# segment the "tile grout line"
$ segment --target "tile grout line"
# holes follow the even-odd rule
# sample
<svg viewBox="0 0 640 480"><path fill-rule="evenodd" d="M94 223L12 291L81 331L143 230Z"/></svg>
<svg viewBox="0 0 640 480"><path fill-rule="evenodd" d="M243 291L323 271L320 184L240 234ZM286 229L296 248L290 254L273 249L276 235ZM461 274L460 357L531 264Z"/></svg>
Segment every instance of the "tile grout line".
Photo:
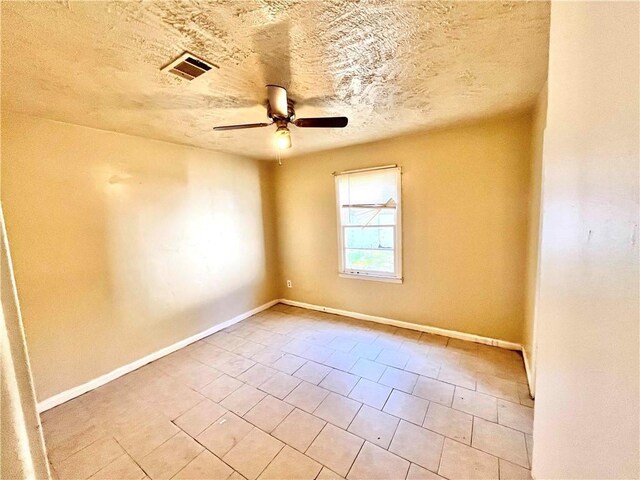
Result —
<svg viewBox="0 0 640 480"><path fill-rule="evenodd" d="M364 446L367 442L367 440L363 438L363 442L360 447L358 451L350 465L348 470L344 477L345 478L347 478L354 465Z"/></svg>
<svg viewBox="0 0 640 480"><path fill-rule="evenodd" d="M193 437L187 433L187 435L200 445L203 449L211 454L219 460L230 468L231 468L232 472L238 471L230 465L199 441L197 438ZM175 474L171 478L175 477L179 473L198 457L202 452L200 452L181 469ZM230 477L233 473L229 475ZM214 421L211 425L213 425Z"/></svg>
<svg viewBox="0 0 640 480"><path fill-rule="evenodd" d="M444 448L445 442L448 437L445 436L443 439L442 446L440 450L440 452L438 462L438 466L436 469L435 473L438 474L439 474L440 468L442 461L443 454L444 452Z"/></svg>
<svg viewBox="0 0 640 480"><path fill-rule="evenodd" d="M120 446L125 453L140 469L147 477L151 478L149 474L138 462L124 447L117 439L117 438L113 437L115 442ZM106 465L105 467L102 468L106 468Z"/></svg>
<svg viewBox="0 0 640 480"><path fill-rule="evenodd" d="M454 439L438 433L439 432L433 432L433 431L426 428L421 425L418 425L418 426L434 433L443 437L443 439L445 439L449 438L451 440L466 446L470 448L474 448L474 449L482 452L489 455L499 459L500 457L496 457L496 456L482 450L476 448L470 445L465 445L465 444ZM453 385L456 389L457 387L464 388L459 385L455 384L450 384L452 383L445 382L436 378L437 379L432 379L434 380L441 381L450 385ZM453 407L453 404L451 407L447 407L458 411L460 411L467 414L469 413L457 409ZM470 443L472 443L473 435L473 429L474 423L472 420L472 435L470 441ZM525 436L524 432L517 430L511 428L511 430L521 433ZM489 422L491 423L497 425L503 426L496 421L496 422ZM499 398L489 394L487 395L490 396L497 400ZM385 405L386 405L391 394L388 395L390 396L386 398ZM442 450L440 454L440 461L441 461L443 450ZM476 390L474 388L473 390L469 389L467 390L476 392ZM415 423L407 421L407 422L411 424L416 425ZM474 415L472 415L473 419L478 418ZM490 420L482 419L488 422ZM362 439L366 442L368 440L364 439ZM528 445L526 448L527 452L528 450ZM429 406L432 402L429 401ZM443 441L443 449L444 447L444 440ZM526 437L525 439L525 446L526 444ZM515 401L510 403L514 403L515 405ZM425 419L426 417L426 411L425 413ZM398 419L401 421L404 419ZM509 428L511 427L506 427L505 425L505 428ZM394 435L393 437L395 437L395 433L394 431ZM408 461L411 463L414 463L410 461ZM519 383L517 382L512 382L515 383ZM428 377L426 378L430 378L432 377ZM377 383L379 382L375 382L373 383ZM526 408L530 408L532 407L528 407ZM378 411L382 411L384 410L380 410ZM423 422L424 424L424 420L423 418ZM397 432L397 428L396 426L396 430ZM392 437L392 441L391 441L392 443L393 439ZM340 369L335 369L338 370ZM423 375L418 375L421 376ZM336 393L338 392L333 392ZM339 392L338 394L340 395ZM483 394L486 395L488 394ZM384 404L383 407L384 409ZM450 338L449 340L451 340ZM360 358L362 358L361 356ZM403 368L402 370L404 370ZM347 373L349 373L348 371ZM479 391L478 393L480 393ZM349 398L348 396L347 398ZM437 403L436 401L435 403ZM396 418L398 418L397 416ZM391 445L391 443L389 444ZM407 458L406 460L408 460ZM455 399L455 396L454 397ZM354 418L355 420L355 417ZM399 423L398 424L399 426ZM438 469L439 471L439 468Z"/></svg>
<svg viewBox="0 0 640 480"><path fill-rule="evenodd" d="M399 428L401 419L398 419L398 421L395 428L390 440L389 445L385 450L389 451L391 453L395 453L390 451L391 446Z"/></svg>
<svg viewBox="0 0 640 480"><path fill-rule="evenodd" d="M82 451L88 448L98 442L106 438L110 437L114 439L110 432L108 432L105 436L97 439L84 446L62 460L57 463L61 464L65 462ZM92 475L98 472L93 472L91 475ZM116 442L117 444L117 439Z"/></svg>
<svg viewBox="0 0 640 480"><path fill-rule="evenodd" d="M353 365L349 370L346 370L339 368L332 367L322 363L302 356L305 353L303 352L299 355L292 353L288 353L288 354L306 361L290 373L281 372L291 377L300 378L295 376L295 372L296 373L311 361L319 365L322 365L333 370L355 376L358 378L358 382L365 377L360 377L349 371L350 370L353 369ZM396 388L392 387L389 394L385 400L384 404L383 404L381 409L376 409L376 410L384 413L393 417L398 418L398 424L395 429L390 442L389 447L394 439L397 432L398 427L400 423L403 419L396 417L388 412L384 412L384 409L388 402L392 394L393 390L398 390L398 391L409 395L413 395L413 391L415 388L415 384L411 392L405 392ZM268 367L270 364L265 364L258 361L252 360L254 359L242 353L237 353L232 350L228 350L224 348L221 348L213 344L206 342L208 344L225 351L254 362L254 366L260 364ZM357 384L349 390L346 395L335 391L324 388L319 385L331 372L329 372L320 380L318 384L311 384L319 388L323 388L323 389L341 396L342 398L354 400L349 397L350 394L353 390ZM456 388L461 387L460 385L448 383L438 379L442 366L441 362L438 367L439 371L436 378L432 378L427 375L416 374L419 378L420 377L430 378L433 380L448 384L448 385L452 385ZM357 343L350 348L348 352L345 352L341 350L334 350L334 354L336 352L340 352L344 353L351 354L356 345L361 344L373 344L376 340L372 340L368 342L364 342L361 338L360 340L353 340ZM427 400L427 410L425 411L425 415L422 420L421 424L416 424L412 422L406 421L409 423L417 426L426 430L431 431L424 426L424 422L428 413L428 409L429 409L432 402ZM495 425L498 425L502 427L507 428L513 431L516 431L524 436L526 435L526 433L516 429L503 425L499 421L499 415L496 422L489 422ZM238 338L246 342L252 342L262 346L265 348L282 348L280 347L274 347L250 340L248 340L243 337L234 335ZM348 432L348 429L362 409L364 402L360 402L361 404L347 427L347 428L343 430ZM252 367L249 367L238 374L234 376L234 375L225 374L232 378L236 379L244 385L250 385L245 382L236 378L241 375ZM193 391L201 395L201 390L205 388L216 380L216 378L201 388L200 390L196 390L188 385L185 385ZM402 345L406 342L409 340L405 339L399 339L401 343L401 346L396 349L392 349L391 351L397 352L401 351ZM322 419L325 423L325 424L318 434L315 436L310 445L314 442L320 433L326 428L326 424L332 422L327 422L323 419ZM205 363L198 359L189 355L189 357L195 360L199 363L207 366L212 368L216 368L210 365ZM515 405L522 406L525 408L532 408L525 405L521 405L520 403L514 402L509 401L511 400L507 400L501 399L507 402L511 403ZM290 336L287 334L277 334L279 335L283 335L289 338L293 341L298 340L298 337ZM314 346L322 346L320 347L331 349L331 347L328 347L328 344L323 344L313 343ZM379 364L385 367L383 374L391 368L393 368L392 366L384 364ZM319 407L321 403L315 408L313 412L309 413L310 412L304 412L311 415L312 415L316 418L320 418L316 416L315 417L314 413ZM272 333L275 331L259 327L255 327L267 332ZM456 440L438 433L439 432L432 432L443 437L444 438L448 438L456 442ZM405 362L404 368L398 368L398 370L404 372L408 372L405 368L408 362ZM472 435L471 442L473 441L474 425L474 421L472 421ZM502 400L498 397L494 397L496 396L489 394L487 395L493 398L497 400L495 401ZM528 454L529 447L526 443L526 437L524 437L526 450ZM409 353L405 351L404 353L408 355L410 359L414 354L409 352ZM167 375L167 376L179 381L179 377L175 377L171 375ZM446 407L457 411L461 411L451 405L450 407ZM381 352L376 356L376 360L380 356L385 349L384 347ZM475 388L469 390L479 393L481 392L477 392L477 384ZM362 357L357 354L352 354L361 359L367 357ZM495 456L479 449L477 450L492 456ZM506 380L518 385L521 382L514 382L510 380ZM382 338L382 335L376 334L376 338ZM360 437L363 441L363 445L367 440L358 436L359 439ZM190 436L186 431L185 433L191 438L195 440L195 438ZM375 382L371 382L381 385L384 385L376 381ZM479 417L472 415L474 420ZM223 400L229 396L231 394L224 396ZM286 418L285 418L277 425L280 425ZM352 463L349 470L350 471L354 464ZM448 339L447 344L449 344L451 339ZM358 456L362 449L362 445L359 451ZM277 454L281 451L285 447L282 447ZM175 426L174 420L170 420ZM442 456L442 450L440 456L440 461ZM281 354L280 359L285 355ZM281 400L290 405L287 401ZM287 445L286 442L283 442L283 445ZM318 331L322 334L322 329ZM233 332L228 332L228 334L233 334ZM77 451L80 451L87 447L83 447L82 449ZM347 338L352 338L354 337L347 336ZM528 457L527 459L527 463L529 466ZM298 408L294 405L291 405L295 408ZM306 381L303 377L301 380ZM418 396L416 395L417 398L423 398ZM254 426L255 429L260 427ZM95 441L94 442L86 446L92 445ZM339 334L336 338L340 338ZM415 374L415 372L409 372L410 373ZM270 435L266 431L265 434ZM127 455L129 454L123 449ZM207 397L203 395L204 398L209 398ZM334 425L337 428L342 428ZM185 431L180 428L180 431ZM165 441L160 446L167 442ZM244 419L241 415L240 418ZM375 359L371 361L375 362ZM259 388L258 386L253 388ZM170 438L173 438L176 434ZM314 330L310 327L309 329ZM467 414L469 413L462 411ZM196 440L197 443L201 444ZM309 347L310 349L314 347ZM184 384L184 382L179 383ZM76 451L73 455L77 453ZM399 327L395 329L397 330ZM183 412L183 414L187 412ZM488 422L488 420L484 420ZM214 423L216 422L212 422L212 424ZM207 451L206 447L204 447ZM307 451L309 447L305 451ZM274 362L270 363L273 364ZM287 314L289 313L284 313ZM220 330L223 331L225 330ZM225 363L227 362L222 362ZM488 394L483 394L486 395ZM462 442L457 442L460 443ZM470 447L473 448L475 447ZM357 459L357 454L356 457ZM355 463L355 458L354 461ZM409 462L412 463L414 462Z"/></svg>
<svg viewBox="0 0 640 480"><path fill-rule="evenodd" d="M501 459L523 468L530 471L530 466L528 458L527 454L527 466L525 467L512 460L507 459L499 456L490 452L488 452L477 447L469 444L469 447L486 454L494 457L499 460ZM526 444L526 438L524 433L513 429L511 430L522 434L524 439L525 445L525 452L529 453L528 452L528 448ZM474 421L473 425L475 428L475 418L486 421L488 420L481 418L483 417L478 417L474 416ZM454 439L450 439L452 440L461 443ZM508 426L504 428L509 428Z"/></svg>
<svg viewBox="0 0 640 480"><path fill-rule="evenodd" d="M415 425L422 428L425 428L425 430L431 431L431 432L441 436L444 438L451 438L436 432L435 432L423 426L424 421L424 417L422 422L423 423L419 425L414 423L407 420L404 420L411 424ZM393 439L394 436L395 438L395 434L397 431L398 426L399 428L399 423L404 419L397 417L394 416L394 415L387 413L389 412L384 412L384 410L377 410L379 411L387 414L393 416L399 420L398 424L395 429L394 434L390 443L390 446ZM467 445L471 448L481 451L490 455L489 453L471 446L472 445ZM392 392L391 392L387 398L385 402L385 406L388 401L390 397ZM337 392L333 392L345 398L350 398L345 396ZM312 444L323 429L324 431L324 426L323 428L316 436L312 442ZM283 399L283 400L280 401L284 401L295 408L298 408L294 405L290 404ZM364 439L366 438L358 437L360 438L365 442L369 440ZM363 402L362 404L358 411L359 412L364 404ZM349 425L349 427L355 418L355 415L353 420L352 418L352 420ZM327 422L323 419L320 419L327 423L331 423L332 422ZM440 454L440 460L442 455L442 450ZM343 430L348 432L348 426L347 429L345 429ZM429 405L433 402L428 402L428 406ZM313 413L305 412L310 414L313 415ZM472 431L473 429L473 421L472 423ZM452 438L450 439L455 441L455 439ZM426 417L426 413L428 412L425 412L425 419ZM388 448L384 450L390 451L388 449ZM392 389L392 391L394 390L398 390L396 389ZM482 420L489 421L485 419L484 419ZM336 426L338 428L342 428L337 426ZM454 408L450 407L448 408L452 408L452 409ZM489 423L493 423L495 422L491 422ZM459 442L457 443L461 443L463 442ZM371 407L374 408L375 410L375 407ZM460 410L455 409L458 411ZM475 416L472 417L476 418ZM384 404L383 407L384 409ZM462 412L465 413L467 412ZM356 415L357 417L357 412ZM508 428L510 427L505 427ZM337 370L336 368L335 370ZM316 418L318 418L317 416ZM282 423L281 421L280 423ZM514 430L513 428L512 430ZM517 431L516 429L515 431ZM265 433L267 433L266 431ZM284 422L284 419L283 420ZM443 443L444 445L444 442Z"/></svg>
<svg viewBox="0 0 640 480"><path fill-rule="evenodd" d="M281 444L282 442L282 446L274 456L260 472L256 477L256 480L264 473L268 467L277 457L284 449L287 445L286 443L278 439L277 439ZM253 428L257 428L259 427L255 427ZM262 431L261 429L258 430ZM271 437L274 438L276 437Z"/></svg>
<svg viewBox="0 0 640 480"><path fill-rule="evenodd" d="M421 424L417 424L413 422L406 420L408 424L409 423L415 425L426 430L430 431L435 434L442 436L444 438L451 438L437 432L435 432L423 426L424 422L424 418L426 418L426 413L428 412L425 412L425 416L423 419ZM385 401L385 403L382 408L381 410L376 409L377 410L379 411L395 417L396 418L400 421L404 420L404 419L401 418L389 413L384 411L384 406L386 406L386 404L391 396L391 394L393 391L394 390L398 390L394 388L393 387L389 395ZM283 401L288 404L294 407L295 408L299 408L294 405L289 403L290 402L286 402L286 399L281 399L281 401ZM390 444L391 445L392 440L393 442L393 437L395 437L395 434L399 425L399 422L397 426L391 441ZM484 451L471 446L472 445L467 445L470 447L478 450L483 452L484 453L489 453ZM333 392L345 398L349 398L351 397L346 397L343 395L337 392ZM322 429L315 438L314 436L314 441L324 428ZM457 411L461 411L452 407L448 407ZM367 440L361 437L358 438L360 438L364 441L368 441ZM312 415L313 415L313 412L309 413L310 412L304 412ZM355 415L353 420L352 418L352 420L349 425L349 427L355 418ZM327 422L323 419L320 419L327 423L331 423L332 422ZM473 421L472 423L472 434L473 432ZM343 370L335 369L334 367L334 370L342 371ZM362 406L361 404L361 406L358 411L358 412L361 410ZM347 429L345 429L343 430L348 432L348 426ZM430 405L430 403L432 402L428 401L428 405ZM492 422L489 423L499 424L496 422L497 423ZM519 432L518 430L512 429L511 430L517 431ZM484 420L489 422L489 420L483 419ZM457 385L453 385L457 387L459 386ZM450 439L452 440L456 440L452 438ZM303 367L302 366L297 369L300 370L298 369ZM462 413L468 413L466 412L462 411L464 412ZM342 428L337 426L336 426L338 428ZM384 450L387 450L388 452L388 448ZM346 372L344 373L348 373L350 372ZM371 407L373 408L375 409L375 407ZM316 418L320 418L318 417L316 416ZM283 419L280 423L282 423ZM260 428L258 427L256 426L256 428ZM504 428L508 428L510 427L506 427ZM459 442L457 443L461 443L463 442ZM475 416L472 417L476 418ZM522 433L524 433L525 432L520 432ZM363 405L365 404L363 403L362 403ZM328 367L331 368L333 367ZM376 383L378 382L373 382ZM445 383L447 382L442 382ZM472 391L474 390L469 390ZM357 412L356 415L357 417ZM441 454L442 456L442 451ZM292 376L291 374L290 376ZM438 381L440 381L439 379ZM403 393L405 393L404 391ZM490 394L489 396L491 396ZM420 398L419 396L418 398ZM501 424L500 426L502 426ZM265 433L267 433L266 431ZM354 387L355 389L355 386ZM472 442L472 439L471 440ZM312 442L313 444L313 441Z"/></svg>
<svg viewBox="0 0 640 480"><path fill-rule="evenodd" d="M494 454L469 445L467 445L457 440L452 438L446 437L450 440L466 447L471 448L477 451L494 458L499 462L501 460L511 463L517 466L525 469L530 471L530 469L522 466L512 461L498 456Z"/></svg>

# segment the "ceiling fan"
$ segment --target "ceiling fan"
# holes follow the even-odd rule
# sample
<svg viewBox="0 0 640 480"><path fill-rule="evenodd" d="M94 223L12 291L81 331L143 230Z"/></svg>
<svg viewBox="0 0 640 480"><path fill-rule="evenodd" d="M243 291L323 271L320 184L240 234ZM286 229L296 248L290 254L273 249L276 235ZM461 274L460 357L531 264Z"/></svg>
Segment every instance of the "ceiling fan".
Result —
<svg viewBox="0 0 640 480"><path fill-rule="evenodd" d="M265 127L276 123L277 128L275 136L277 146L281 149L287 149L292 147L290 133L288 126L289 123L302 128L342 128L348 125L348 117L296 118L293 102L287 98L287 92L284 87L276 85L267 85L268 100L267 105L267 117L273 121L270 123L257 123L234 125L218 126L213 129L219 131Z"/></svg>

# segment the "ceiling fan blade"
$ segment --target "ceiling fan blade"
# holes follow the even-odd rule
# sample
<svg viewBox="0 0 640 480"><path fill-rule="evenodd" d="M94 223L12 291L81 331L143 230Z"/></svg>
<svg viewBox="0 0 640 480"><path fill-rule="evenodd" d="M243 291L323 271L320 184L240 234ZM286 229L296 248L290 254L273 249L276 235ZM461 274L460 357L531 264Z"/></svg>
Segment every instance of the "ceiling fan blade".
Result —
<svg viewBox="0 0 640 480"><path fill-rule="evenodd" d="M252 124L229 125L225 126L217 126L213 128L214 130L219 131L231 130L242 129L254 128L265 127L271 125L271 123L254 123Z"/></svg>
<svg viewBox="0 0 640 480"><path fill-rule="evenodd" d="M287 92L285 88L277 85L267 85L269 106L270 105L273 116L284 118L288 118L288 109Z"/></svg>
<svg viewBox="0 0 640 480"><path fill-rule="evenodd" d="M342 128L347 126L348 122L348 117L321 117L319 118L301 118L297 119L293 122L297 127L310 128Z"/></svg>

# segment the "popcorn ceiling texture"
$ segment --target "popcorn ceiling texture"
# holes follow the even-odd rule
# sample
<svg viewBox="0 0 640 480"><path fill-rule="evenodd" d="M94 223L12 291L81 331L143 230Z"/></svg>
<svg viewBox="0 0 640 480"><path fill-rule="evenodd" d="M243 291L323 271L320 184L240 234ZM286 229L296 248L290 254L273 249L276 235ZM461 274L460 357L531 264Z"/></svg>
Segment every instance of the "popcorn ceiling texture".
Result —
<svg viewBox="0 0 640 480"><path fill-rule="evenodd" d="M288 156L365 142L532 105L547 76L549 9L548 2L496 2L386 1L219 0L212 1L114 2L2 2L2 108L56 120L259 158L274 159L273 127L231 132L212 132L214 125L265 121L266 83L285 85L296 104L297 116L347 115L351 123L343 130L292 129L293 147ZM159 71L185 49L221 67L190 83Z"/></svg>

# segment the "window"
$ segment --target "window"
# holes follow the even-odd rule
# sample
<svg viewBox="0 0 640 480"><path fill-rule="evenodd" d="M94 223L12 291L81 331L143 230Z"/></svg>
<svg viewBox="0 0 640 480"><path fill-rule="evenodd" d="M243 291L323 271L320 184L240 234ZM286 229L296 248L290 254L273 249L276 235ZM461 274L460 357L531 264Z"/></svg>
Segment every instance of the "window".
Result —
<svg viewBox="0 0 640 480"><path fill-rule="evenodd" d="M338 213L339 263L341 277L354 277L402 283L401 238L401 172L399 167L391 166L356 171L336 173L336 185Z"/></svg>

